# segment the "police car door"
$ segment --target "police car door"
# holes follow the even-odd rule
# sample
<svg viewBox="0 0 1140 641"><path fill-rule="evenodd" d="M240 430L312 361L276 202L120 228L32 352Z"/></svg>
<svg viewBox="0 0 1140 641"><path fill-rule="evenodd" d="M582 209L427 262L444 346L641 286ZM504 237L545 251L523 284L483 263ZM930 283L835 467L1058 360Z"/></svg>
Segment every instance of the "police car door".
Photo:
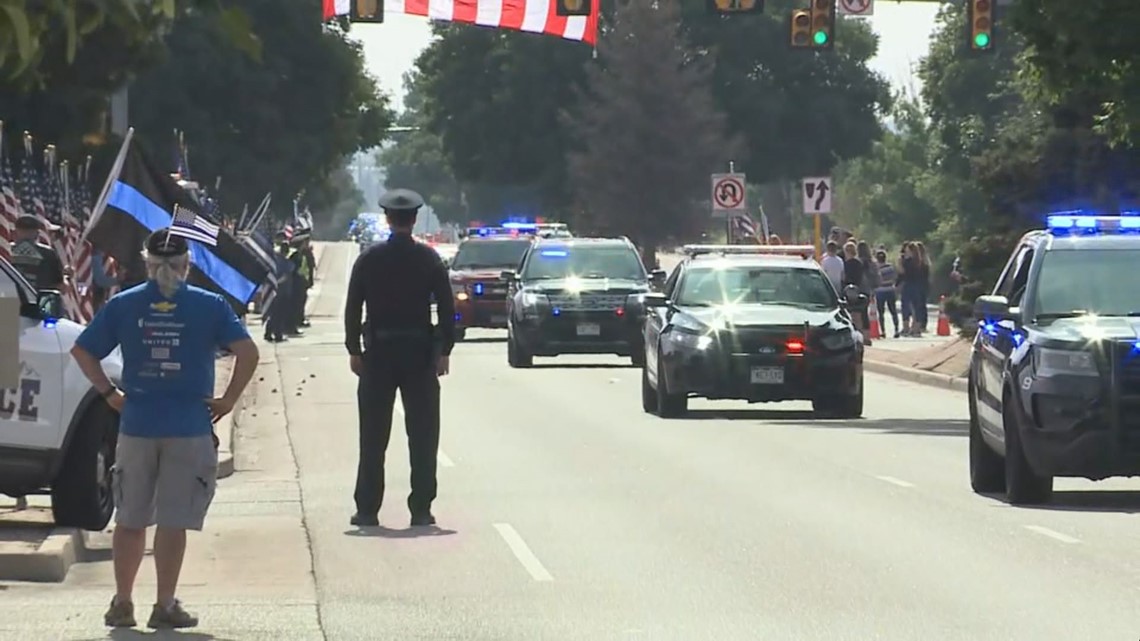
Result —
<svg viewBox="0 0 1140 641"><path fill-rule="evenodd" d="M62 376L64 355L54 322L45 322L28 310L35 309L36 293L27 282L6 262L0 259L0 297L19 299L22 308L17 327L19 345L20 373L17 387L9 389L0 389L0 444L27 448L58 448L63 430L67 428L62 425Z"/></svg>

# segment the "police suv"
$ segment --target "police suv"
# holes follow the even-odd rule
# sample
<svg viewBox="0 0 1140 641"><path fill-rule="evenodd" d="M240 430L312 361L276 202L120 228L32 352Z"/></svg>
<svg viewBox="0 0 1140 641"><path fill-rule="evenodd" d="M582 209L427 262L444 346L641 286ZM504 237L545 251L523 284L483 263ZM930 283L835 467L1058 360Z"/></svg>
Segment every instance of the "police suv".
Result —
<svg viewBox="0 0 1140 641"><path fill-rule="evenodd" d="M843 418L857 418L863 413L863 339L852 323L846 300L839 296L818 263L812 259L812 246L725 245L721 246L690 245L683 248L687 255L670 276L662 292L643 297L648 311L644 326L645 364L642 377L642 409L667 419L685 415L689 397L744 400L751 403L810 399L817 414Z"/></svg>
<svg viewBox="0 0 1140 641"><path fill-rule="evenodd" d="M1028 233L1018 243L991 294L977 298L974 310L979 323L968 376L970 481L977 493L1004 492L1010 504L1046 503L1051 497L1054 477L1084 477L1094 481L1116 476L1140 476L1140 280L1134 274L1140 259L1140 216L1104 217L1071 212L1048 216L1047 229Z"/></svg>
<svg viewBox="0 0 1140 641"><path fill-rule="evenodd" d="M503 271L499 277L509 285L507 314L508 334L508 364L512 367L531 367L535 356L555 356L563 354L613 354L630 357L636 366L645 360L640 333L645 311L639 298L651 290L651 282L664 276L662 271L647 272L634 245L627 238L556 238L537 240L527 251L518 270Z"/></svg>
<svg viewBox="0 0 1140 641"><path fill-rule="evenodd" d="M83 327L63 318L63 297L56 291L36 292L11 264L0 257L0 333L0 351L18 344L18 366L5 350L0 367L0 494L19 496L50 491L53 514L56 524L100 531L110 521L113 511L111 473L117 440L119 418L94 389L68 353ZM102 363L113 381L118 383L122 372L121 356L117 350ZM14 380L4 380L14 374Z"/></svg>

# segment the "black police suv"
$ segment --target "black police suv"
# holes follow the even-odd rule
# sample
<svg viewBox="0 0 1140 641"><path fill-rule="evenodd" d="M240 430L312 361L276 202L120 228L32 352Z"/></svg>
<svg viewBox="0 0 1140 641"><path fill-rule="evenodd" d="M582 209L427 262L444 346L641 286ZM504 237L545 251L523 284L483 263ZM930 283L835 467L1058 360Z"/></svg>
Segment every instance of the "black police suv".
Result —
<svg viewBox="0 0 1140 641"><path fill-rule="evenodd" d="M535 356L555 356L563 354L614 354L631 357L636 366L644 361L641 336L644 308L640 305L641 295L650 291L652 279L663 279L663 271L647 272L635 247L628 239L574 238L538 239L529 249L517 271L505 271L499 276L510 284L507 309L508 325L508 364L513 367L531 367Z"/></svg>
<svg viewBox="0 0 1140 641"><path fill-rule="evenodd" d="M1045 503L1052 497L1053 477L1082 477L1097 481L1116 476L1140 476L1140 280L1134 273L1140 261L1140 216L1110 217L1064 214L1048 216L1048 229L1027 233L1018 243L991 294L977 298L974 309L978 322L968 377L970 481L977 493L1003 493L1011 504Z"/></svg>
<svg viewBox="0 0 1140 641"><path fill-rule="evenodd" d="M863 411L863 342L842 299L812 256L811 246L686 246L686 257L668 278L663 291L643 297L648 311L644 327L645 362L642 379L642 409L668 419L685 415L690 397L745 400L749 403L809 399L818 415L845 418L859 418Z"/></svg>

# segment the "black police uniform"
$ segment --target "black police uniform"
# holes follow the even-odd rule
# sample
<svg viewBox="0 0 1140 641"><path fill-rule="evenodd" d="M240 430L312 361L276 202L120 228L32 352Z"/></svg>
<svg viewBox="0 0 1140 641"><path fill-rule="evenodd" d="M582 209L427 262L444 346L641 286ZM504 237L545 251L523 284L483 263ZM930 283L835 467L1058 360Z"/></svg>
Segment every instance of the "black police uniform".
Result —
<svg viewBox="0 0 1140 641"><path fill-rule="evenodd" d="M277 244L274 254L276 286L275 295L263 316L265 327L265 341L270 342L282 342L288 329L288 317L292 307L294 272L294 266L287 256L287 239L284 232L279 232L275 237Z"/></svg>
<svg viewBox="0 0 1140 641"><path fill-rule="evenodd" d="M34 240L22 240L12 244L10 251L12 265L19 271L32 286L38 289L61 289L64 283L64 268L58 253L51 247ZM30 215L21 215L16 222L16 229L20 231L39 231L43 229L43 223L38 217Z"/></svg>
<svg viewBox="0 0 1140 641"><path fill-rule="evenodd" d="M432 525L431 505L437 493L436 468L440 430L440 388L436 370L438 356L449 356L455 343L454 307L448 272L436 251L405 233L394 233L387 241L368 248L355 262L348 288L345 316L346 346L350 355L363 355L364 368L358 386L359 428L359 462L355 492L356 514L351 521L355 525L376 525L384 488L384 462L391 431L395 394L399 389L404 409L411 468L411 492L407 502L414 525ZM391 190L379 202L386 211L416 211L424 204L422 197L408 190ZM437 305L437 323L433 328L430 315L433 298ZM362 305L367 309L367 323L362 323Z"/></svg>

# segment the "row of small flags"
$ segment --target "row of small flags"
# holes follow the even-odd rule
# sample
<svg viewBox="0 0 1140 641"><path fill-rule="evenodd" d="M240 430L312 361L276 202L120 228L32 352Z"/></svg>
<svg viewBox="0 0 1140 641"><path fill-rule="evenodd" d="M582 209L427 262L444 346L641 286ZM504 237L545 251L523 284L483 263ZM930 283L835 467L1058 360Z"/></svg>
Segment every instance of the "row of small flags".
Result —
<svg viewBox="0 0 1140 641"><path fill-rule="evenodd" d="M758 244L767 244L772 235L767 215L761 207L759 228L754 220L748 214L734 214L731 220L731 228L735 236L755 239Z"/></svg>
<svg viewBox="0 0 1140 641"><path fill-rule="evenodd" d="M92 288L95 253L92 244L81 238L84 225L89 218L93 202L90 187L90 157L79 167L71 168L68 163L57 159L54 147L49 146L37 158L33 138L25 131L18 173L14 171L3 141L3 130L0 122L0 257L11 259L12 246L15 240L16 222L23 215L35 216L41 223L39 242L52 247L70 273L64 284L64 304L69 318L77 322L88 322L93 315Z"/></svg>

